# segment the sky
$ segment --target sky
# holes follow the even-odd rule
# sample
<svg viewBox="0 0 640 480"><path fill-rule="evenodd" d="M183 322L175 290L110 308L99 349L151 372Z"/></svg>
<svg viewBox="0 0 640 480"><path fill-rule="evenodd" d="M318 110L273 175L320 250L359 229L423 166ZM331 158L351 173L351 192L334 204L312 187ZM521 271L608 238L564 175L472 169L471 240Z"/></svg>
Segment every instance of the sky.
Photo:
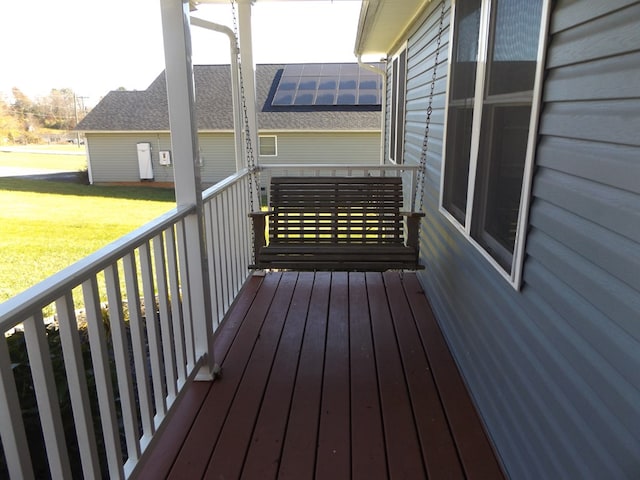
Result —
<svg viewBox="0 0 640 480"><path fill-rule="evenodd" d="M108 92L122 87L128 90L145 90L164 68L164 58L159 0L0 0L0 94L9 100L12 88L17 87L32 99L49 94L52 89L70 88L89 105L93 105ZM361 2L354 0L289 2L258 1L253 7L252 14L254 57L255 63L342 62L356 61L353 52ZM192 27L193 64L226 64L230 63L229 42L225 35ZM230 4L200 5L195 15L207 20L233 27Z"/></svg>

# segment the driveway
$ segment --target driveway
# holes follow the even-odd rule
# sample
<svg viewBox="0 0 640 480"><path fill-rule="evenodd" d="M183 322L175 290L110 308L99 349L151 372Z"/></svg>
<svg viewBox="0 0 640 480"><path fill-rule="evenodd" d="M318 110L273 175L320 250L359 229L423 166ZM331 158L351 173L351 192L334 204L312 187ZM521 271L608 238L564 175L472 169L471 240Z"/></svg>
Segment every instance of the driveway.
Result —
<svg viewBox="0 0 640 480"><path fill-rule="evenodd" d="M86 175L85 173L78 171L61 171L41 169L37 169L14 167L4 167L0 166L0 177L12 177L36 180L43 180L63 182L70 182L81 183Z"/></svg>

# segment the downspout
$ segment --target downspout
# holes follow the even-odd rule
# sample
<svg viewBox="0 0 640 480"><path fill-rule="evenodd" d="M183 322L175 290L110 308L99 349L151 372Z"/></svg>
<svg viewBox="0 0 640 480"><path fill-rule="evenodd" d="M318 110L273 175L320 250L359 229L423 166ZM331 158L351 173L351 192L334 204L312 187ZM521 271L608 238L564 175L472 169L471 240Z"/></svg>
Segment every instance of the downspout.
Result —
<svg viewBox="0 0 640 480"><path fill-rule="evenodd" d="M385 161L385 154L384 150L385 140L385 125L386 111L387 81L386 70L364 63L361 58L361 54L357 54L357 62L359 66L363 68L379 75L382 77L382 88L381 111L381 125L380 129L381 133L380 144L380 165L384 165Z"/></svg>
<svg viewBox="0 0 640 480"><path fill-rule="evenodd" d="M243 159L242 130L243 132L240 99L239 95L240 89L240 85L238 65L238 50L236 37L234 33L229 27L211 22L192 16L190 16L190 24L227 35L230 41L232 102L234 129L235 153L236 171L240 171L245 167Z"/></svg>

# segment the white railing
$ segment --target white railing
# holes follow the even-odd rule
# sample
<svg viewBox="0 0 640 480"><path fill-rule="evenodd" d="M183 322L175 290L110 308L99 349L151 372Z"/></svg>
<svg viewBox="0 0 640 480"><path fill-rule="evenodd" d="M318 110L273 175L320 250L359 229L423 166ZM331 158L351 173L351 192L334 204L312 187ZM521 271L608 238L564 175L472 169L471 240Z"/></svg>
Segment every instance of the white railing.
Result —
<svg viewBox="0 0 640 480"><path fill-rule="evenodd" d="M267 195L267 205L270 201L268 188L271 176L401 176L403 180L403 187L405 198L405 210L414 212L417 184L417 175L420 167L416 165L387 165L373 164L369 165L355 164L270 164L260 166L261 185Z"/></svg>
<svg viewBox="0 0 640 480"><path fill-rule="evenodd" d="M192 299L185 251L186 219L196 214L196 206L175 209L17 296L0 305L0 403L0 432L7 471L12 479L26 479L49 475L53 478L70 478L81 475L85 478L126 478L132 473L186 384L194 378L204 358L213 353L199 351L193 335L197 320L191 317L191 302L204 300ZM246 172L235 175L206 191L202 197L212 305L217 325L249 274L250 244L248 230L248 179ZM22 340L23 347L11 349L9 343Z"/></svg>
<svg viewBox="0 0 640 480"><path fill-rule="evenodd" d="M221 321L249 275L249 265L251 261L251 237L249 217L250 207L249 186L250 176L244 171L226 179L203 192L204 206L204 215L209 276L211 284L211 303L216 327Z"/></svg>

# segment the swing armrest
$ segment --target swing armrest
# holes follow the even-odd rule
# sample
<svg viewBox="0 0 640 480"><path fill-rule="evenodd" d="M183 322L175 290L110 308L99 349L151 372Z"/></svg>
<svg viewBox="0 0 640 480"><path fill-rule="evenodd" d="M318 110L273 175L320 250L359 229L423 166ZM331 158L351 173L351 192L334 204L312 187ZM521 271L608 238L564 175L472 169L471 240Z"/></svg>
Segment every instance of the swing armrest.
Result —
<svg viewBox="0 0 640 480"><path fill-rule="evenodd" d="M418 237L419 231L420 219L426 215L422 212L400 212L400 214L406 217L407 230L406 243L407 246L412 247L418 250Z"/></svg>
<svg viewBox="0 0 640 480"><path fill-rule="evenodd" d="M252 218L259 217L265 217L271 215L269 214L273 214L273 211L271 210L266 210L262 211L249 212L248 215L248 216Z"/></svg>
<svg viewBox="0 0 640 480"><path fill-rule="evenodd" d="M269 210L267 211L261 211L251 212L247 215L251 218L254 235L254 255L258 255L260 251L266 244L266 217L274 212Z"/></svg>
<svg viewBox="0 0 640 480"><path fill-rule="evenodd" d="M400 211L399 214L403 216L408 218L412 218L417 217L415 218L420 218L425 216L425 213L423 212L410 212Z"/></svg>

